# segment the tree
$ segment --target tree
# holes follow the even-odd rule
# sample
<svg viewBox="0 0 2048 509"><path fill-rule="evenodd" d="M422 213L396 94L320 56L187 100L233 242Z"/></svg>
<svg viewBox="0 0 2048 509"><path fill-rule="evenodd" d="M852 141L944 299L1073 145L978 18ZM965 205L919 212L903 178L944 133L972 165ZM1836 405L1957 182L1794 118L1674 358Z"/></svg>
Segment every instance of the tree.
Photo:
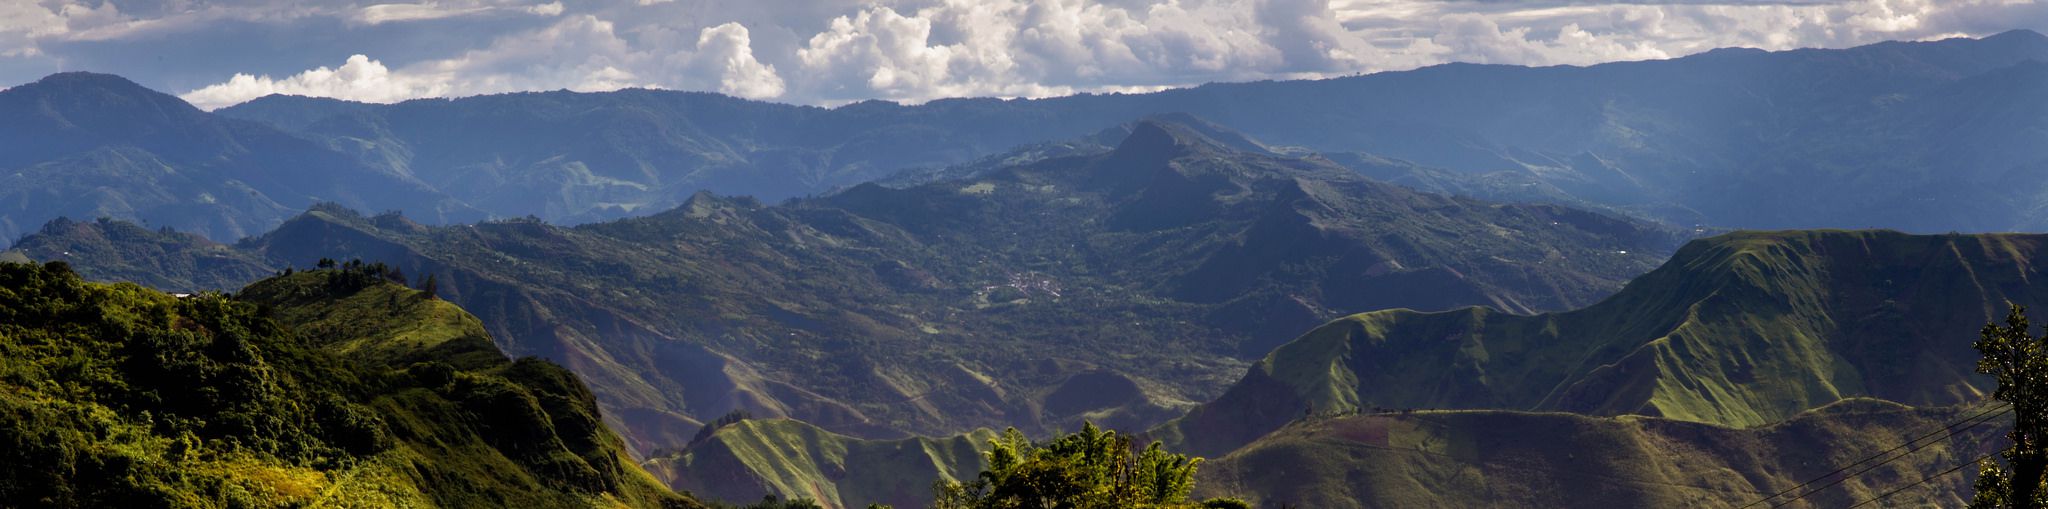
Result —
<svg viewBox="0 0 2048 509"><path fill-rule="evenodd" d="M2043 487L2044 473L2048 473L2048 443L2044 443L2048 427L2048 336L2036 337L2029 334L2030 325L2023 306L2013 305L2004 327L1987 323L1974 346L1982 355L1976 371L1994 376L1999 384L1993 395L1995 399L2009 403L2015 419L2014 427L2008 436L2012 444L2001 453L2006 465L1987 459L1979 464L1980 475L1970 508L2040 509L2048 506Z"/></svg>
<svg viewBox="0 0 2048 509"><path fill-rule="evenodd" d="M432 299L437 298L438 284L436 276L430 272L423 281L420 290L425 298Z"/></svg>
<svg viewBox="0 0 2048 509"><path fill-rule="evenodd" d="M1193 474L1201 459L1164 451L1158 441L1137 450L1129 439L1114 431L1102 430L1088 423L1078 432L1058 437L1042 445L1033 443L1013 428L991 442L992 448L986 455L990 466L971 482L937 482L935 509L1052 508L1071 509L1247 507L1243 502L1226 498L1196 504L1186 500L1194 485Z"/></svg>

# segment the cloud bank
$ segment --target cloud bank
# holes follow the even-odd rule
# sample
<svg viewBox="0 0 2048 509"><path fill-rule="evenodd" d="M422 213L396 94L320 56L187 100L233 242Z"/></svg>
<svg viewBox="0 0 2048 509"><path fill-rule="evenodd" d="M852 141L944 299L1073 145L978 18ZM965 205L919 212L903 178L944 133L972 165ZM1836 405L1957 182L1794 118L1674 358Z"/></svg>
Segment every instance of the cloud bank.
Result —
<svg viewBox="0 0 2048 509"><path fill-rule="evenodd" d="M1573 65L1682 56L1718 47L1842 47L1887 40L1986 35L2015 28L2048 29L2048 5L2032 0L1535 1L1417 0L918 0L779 2L712 0L595 0L583 3L489 0L304 5L298 2L167 0L160 5L54 0L0 0L0 74L29 61L61 67L92 64L91 55L127 48L215 44L212 28L229 26L260 35L270 30L301 47L261 63L204 62L135 79L148 83L189 83L181 97L211 109L276 92L374 102L532 90L603 90L637 87L714 91L748 98L827 105L870 99L916 102L955 96L1039 97L1083 92L1138 91L1219 81L1327 77L1462 62L1538 65ZM422 43L366 49L351 44L383 37L414 38ZM4 76L21 83L36 76Z"/></svg>

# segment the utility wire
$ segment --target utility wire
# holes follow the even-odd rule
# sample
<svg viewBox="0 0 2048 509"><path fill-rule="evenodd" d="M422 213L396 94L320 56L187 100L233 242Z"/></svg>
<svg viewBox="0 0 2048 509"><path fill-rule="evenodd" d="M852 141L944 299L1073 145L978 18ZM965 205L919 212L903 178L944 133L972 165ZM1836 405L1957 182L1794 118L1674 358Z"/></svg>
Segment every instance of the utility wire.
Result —
<svg viewBox="0 0 2048 509"><path fill-rule="evenodd" d="M1745 505L1739 509L1745 509L1765 503L1782 496L1818 482L1872 460L1883 457L1933 435L1956 427L1966 422L1975 420L1993 411L2004 409L2000 406L1995 404L1977 414L1950 423L1946 426L1929 433L1913 439L1892 448L1858 460L1829 472Z"/></svg>
<svg viewBox="0 0 2048 509"><path fill-rule="evenodd" d="M1745 509L1767 503L1780 497L1842 473L1863 464L1886 456L1946 431L1950 437L1962 429L1976 426L1989 420L1986 416L1996 412L2001 413L2010 411L2009 406L1992 405L1976 414L1954 421L1945 426L1889 449L1858 460L1829 472L1745 505L1739 509ZM1794 497L1782 503L1771 505L1774 509L1841 482L1848 477L1854 476L1897 459L1893 458L1839 479L1832 483ZM1907 454L1917 450L1921 447L1914 447Z"/></svg>
<svg viewBox="0 0 2048 509"><path fill-rule="evenodd" d="M1916 445L1896 455L1853 472L1841 476L1830 482L1795 496L1782 502L1772 505L1773 509L1784 506L1801 499L1818 494L1822 491L1840 484L1877 468L1905 458L1905 457L1926 447L1933 445L1937 441L1929 441L1922 444ZM2012 408L2008 406L2004 410L1992 415L1986 416L1975 422L1952 430L1939 438L1944 440L1954 436L1969 428L1982 424L2010 412Z"/></svg>
<svg viewBox="0 0 2048 509"><path fill-rule="evenodd" d="M1874 498L1863 501L1849 507L1848 509L1853 509L1883 500L1902 491L1955 472L1966 466L1978 463L1998 453L1994 451L1983 455L1966 463L1960 464L1945 471L1928 476L1914 483L1888 491Z"/></svg>

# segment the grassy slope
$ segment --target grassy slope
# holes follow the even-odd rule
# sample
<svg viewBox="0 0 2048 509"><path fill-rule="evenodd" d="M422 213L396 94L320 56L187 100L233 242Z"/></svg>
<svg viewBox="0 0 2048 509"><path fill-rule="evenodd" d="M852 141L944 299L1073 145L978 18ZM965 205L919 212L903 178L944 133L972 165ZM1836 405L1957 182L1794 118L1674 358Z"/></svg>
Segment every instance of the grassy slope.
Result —
<svg viewBox="0 0 2048 509"><path fill-rule="evenodd" d="M1500 411L1433 411L1323 418L1293 423L1229 455L1201 465L1197 495L1236 495L1264 506L1334 508L1379 507L1739 507L1943 427L1957 417L1977 415L1978 407L1912 408L1874 400L1847 400L1774 425L1745 429L1650 417L1593 417L1573 414ZM2002 427L1985 424L1792 503L1788 507L1845 507L1970 460L1994 448ZM1888 503L1959 506L1966 500L1972 476L1958 473L1897 494Z"/></svg>
<svg viewBox="0 0 2048 509"><path fill-rule="evenodd" d="M445 301L426 299L406 288L380 283L359 289L333 287L334 270L260 281L238 300L210 294L181 299L130 284L91 284L61 269L0 263L0 425L0 505L163 505L177 507L335 505L349 507L433 506L636 507L694 507L694 501L669 491L629 461L618 438L599 426L591 396L567 371L537 359L509 360L498 354L473 318Z"/></svg>
<svg viewBox="0 0 2048 509"><path fill-rule="evenodd" d="M985 466L983 455L996 433L986 430L945 438L914 438L895 440L865 440L832 433L801 421L774 419L770 420L746 420L720 429L707 439L673 456L651 459L645 465L658 476L670 479L673 486L705 497L727 500L754 500L770 492L784 498L808 497L829 508L862 507L873 502L900 507L920 507L930 502L933 481L971 478Z"/></svg>
<svg viewBox="0 0 2048 509"><path fill-rule="evenodd" d="M1479 309L1434 313L1393 310L1361 314L1330 323L1271 353L1221 398L1154 432L1162 439L1211 456L1233 449L1303 414L1382 408L1488 408L1566 411L1599 415L1638 414L1740 426L1770 423L1846 397L1870 396L1917 405L1953 404L1980 398L1989 384L1974 374L1973 331L2003 315L2007 301L2024 304L2048 302L2048 285L2035 284L2048 235L1911 235L1881 231L1738 232L1691 243L1661 268L1634 281L1610 299L1577 311L1529 316L1507 315Z"/></svg>

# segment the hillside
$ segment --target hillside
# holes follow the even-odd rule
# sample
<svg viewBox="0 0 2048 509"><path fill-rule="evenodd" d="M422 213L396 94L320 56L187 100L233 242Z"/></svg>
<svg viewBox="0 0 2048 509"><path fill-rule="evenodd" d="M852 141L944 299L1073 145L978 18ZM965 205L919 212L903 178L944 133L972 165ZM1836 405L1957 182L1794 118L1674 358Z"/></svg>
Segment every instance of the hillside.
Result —
<svg viewBox="0 0 2048 509"><path fill-rule="evenodd" d="M1798 415L1784 422L1748 429L1650 417L1593 417L1573 414L1496 411L1435 411L1317 418L1291 424L1233 453L1201 464L1197 496L1228 495L1245 498L1260 507L1364 508L1369 507L1742 507L1982 412L1976 407L1912 408L1875 400L1850 400ZM1758 507L1827 508L1848 507L1989 453L2003 440L1999 426L1987 424L1941 439L1834 486L1821 487L1838 476L1799 490L1816 492L1802 499L1784 495ZM1953 474L1896 494L1888 506L1962 507L1969 500L1971 475ZM2010 417L1992 421L2009 425Z"/></svg>
<svg viewBox="0 0 2048 509"><path fill-rule="evenodd" d="M1653 265L1677 237L1645 223L1558 206L1498 204L1419 193L1366 179L1326 162L1241 151L1196 127L1152 120L1136 124L1114 150L1035 160L900 189L864 184L830 196L768 206L753 200L699 194L682 207L648 217L570 228L525 219L433 228L390 214L366 217L335 207L318 208L235 248L277 266L307 266L324 256L389 262L415 277L438 274L443 296L476 311L506 351L558 360L587 379L638 451L678 447L697 424L739 407L762 417L794 417L840 433L872 438L946 434L1009 426L1035 431L1071 428L1084 418L1124 429L1143 429L1213 397L1253 358L1318 323L1355 311L1393 307L1439 310L1478 304L1524 313L1589 304ZM36 259L50 259L67 242L34 238Z"/></svg>
<svg viewBox="0 0 2048 509"><path fill-rule="evenodd" d="M476 220L484 215L407 176L360 163L354 158L265 124L208 114L179 100L115 76L84 73L65 73L0 91L0 118L10 119L0 130L0 242L11 242L38 225L57 217L125 219L229 241L268 230L309 205L329 201L370 210L405 209L432 221Z"/></svg>
<svg viewBox="0 0 2048 509"><path fill-rule="evenodd" d="M6 261L26 262L35 259L28 254L34 253L44 260L64 260L88 280L133 282L150 288L179 293L196 293L203 290L231 290L275 272L267 261L227 245L214 242L199 234L176 231L167 227L156 230L146 229L129 222L103 219L88 223L58 217L5 253L20 258Z"/></svg>
<svg viewBox="0 0 2048 509"><path fill-rule="evenodd" d="M0 506L299 507L324 504L351 507L443 506L620 507L700 507L662 487L631 461L618 438L601 425L592 396L574 376L556 365L530 358L514 361L497 352L477 320L453 305L386 282L361 270L304 272L260 281L236 298L211 293L179 298L131 284L87 284L61 264L0 264L0 415L0 490Z"/></svg>
<svg viewBox="0 0 2048 509"><path fill-rule="evenodd" d="M769 493L786 499L809 498L828 508L863 507L875 502L898 507L924 507L931 502L934 481L969 479L986 467L984 455L996 433L984 430L943 438L911 438L887 440L867 440L835 434L798 420L746 420L722 427L703 441L670 455L653 458L642 465L677 489L720 500L757 500Z"/></svg>
<svg viewBox="0 0 2048 509"><path fill-rule="evenodd" d="M873 181L904 168L949 166L1022 145L1075 138L1142 116L1182 111L1227 125L1274 146L1415 164L1446 171L1438 183L1474 176L1478 182L1458 185L1489 197L1540 194L1612 207L1678 224L1750 228L1882 227L1921 232L2039 230L2045 188L2024 182L2048 160L2038 91L2048 59L2048 37L2024 29L1979 39L1883 43L1840 50L1718 50L1670 60L1550 67L1457 64L1334 79L1215 84L1143 94L1082 95L1034 100L950 99L909 106L871 100L830 109L758 102L705 93L635 90L590 94L546 92L372 105L276 96L221 110L218 115L281 125L392 174L409 175L470 205L501 217L535 216L562 223L620 218L674 207L698 190L756 196L772 202Z"/></svg>
<svg viewBox="0 0 2048 509"><path fill-rule="evenodd" d="M1327 324L1272 352L1221 397L1154 433L1193 452L1212 455L1232 450L1307 412L1338 412L1377 408L1542 410L1601 415L1636 414L1735 426L1768 424L1844 398L1873 397L1919 406L1954 404L1981 399L1991 386L1973 371L1978 355L1971 347L1972 332L2004 315L2008 302L2030 306L2048 301L2039 269L2048 259L2048 235L1913 235L1884 231L1735 232L1689 243L1669 261L1598 304L1566 312L1521 317L1478 308L1434 313L1392 310L1355 315Z"/></svg>

